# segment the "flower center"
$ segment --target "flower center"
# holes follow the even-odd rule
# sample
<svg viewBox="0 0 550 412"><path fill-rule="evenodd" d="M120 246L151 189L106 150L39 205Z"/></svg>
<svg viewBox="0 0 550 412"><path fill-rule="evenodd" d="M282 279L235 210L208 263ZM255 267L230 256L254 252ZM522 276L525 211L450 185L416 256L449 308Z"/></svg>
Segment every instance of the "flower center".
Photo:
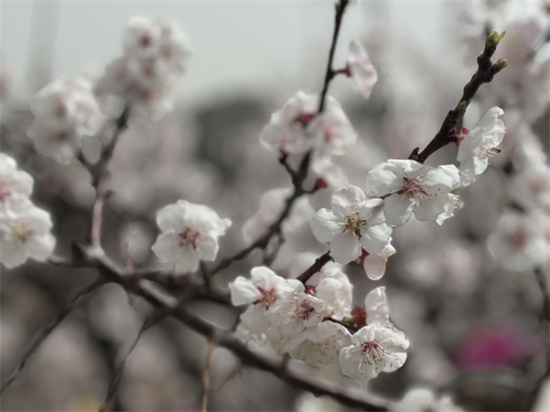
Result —
<svg viewBox="0 0 550 412"><path fill-rule="evenodd" d="M195 249L196 249L196 243L200 235L200 233L192 228L190 227L186 227L183 231L179 233L179 243L180 247L186 246L190 246Z"/></svg>
<svg viewBox="0 0 550 412"><path fill-rule="evenodd" d="M309 122L313 119L314 115L315 114L307 113L301 113L295 120L295 122L301 123L304 127L308 125Z"/></svg>
<svg viewBox="0 0 550 412"><path fill-rule="evenodd" d="M376 341L367 341L369 342L364 342L361 347L364 354L369 355L376 355L381 349L381 348L380 344Z"/></svg>
<svg viewBox="0 0 550 412"><path fill-rule="evenodd" d="M20 242L24 243L31 237L32 233L32 231L25 227L25 226L21 221L17 220L16 220L13 227L15 236Z"/></svg>
<svg viewBox="0 0 550 412"><path fill-rule="evenodd" d="M510 241L515 248L518 249L523 249L527 244L529 239L527 231L523 228L519 228L513 232L510 236Z"/></svg>
<svg viewBox="0 0 550 412"><path fill-rule="evenodd" d="M259 287L258 289L262 295L260 299L253 303L262 303L266 305L268 307L276 301L277 297L277 295L275 289L264 289Z"/></svg>
<svg viewBox="0 0 550 412"><path fill-rule="evenodd" d="M401 189L397 193L397 194L406 196L411 199L415 199L422 195L427 195L427 194L422 187L417 178L410 179L412 178L403 177L403 185Z"/></svg>
<svg viewBox="0 0 550 412"><path fill-rule="evenodd" d="M359 213L357 212L356 212L346 217L346 221L345 226L343 232L345 232L349 230L353 231L355 234L359 236L361 227L366 221L362 219Z"/></svg>
<svg viewBox="0 0 550 412"><path fill-rule="evenodd" d="M309 302L305 300L299 304L298 311L298 317L302 318L307 320L314 311L314 309L310 302Z"/></svg>
<svg viewBox="0 0 550 412"><path fill-rule="evenodd" d="M316 292L316 287L311 285L306 285L305 288L305 292L308 294L315 296Z"/></svg>

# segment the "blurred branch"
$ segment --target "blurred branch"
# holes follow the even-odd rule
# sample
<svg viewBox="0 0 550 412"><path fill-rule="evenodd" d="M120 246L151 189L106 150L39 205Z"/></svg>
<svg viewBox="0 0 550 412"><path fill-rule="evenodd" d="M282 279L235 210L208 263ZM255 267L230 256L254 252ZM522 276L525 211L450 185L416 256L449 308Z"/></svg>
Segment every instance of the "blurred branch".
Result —
<svg viewBox="0 0 550 412"><path fill-rule="evenodd" d="M92 211L92 221L90 235L90 241L94 246L99 247L100 243L102 220L102 211L105 200L108 194L106 184L106 180L108 176L108 166L113 154L120 135L127 128L130 111L130 107L126 104L120 116L116 121L115 128L111 141L104 146L99 161L92 167L87 167L92 176L92 184L96 189L96 197Z"/></svg>
<svg viewBox="0 0 550 412"><path fill-rule="evenodd" d="M56 316L54 320L49 323L39 334L24 353L18 365L12 374L2 385L0 389L0 395L14 382L16 378L26 365L28 361L37 351L55 329L75 307L82 298L100 288L104 283L102 279L98 278L96 281L79 291Z"/></svg>
<svg viewBox="0 0 550 412"><path fill-rule="evenodd" d="M179 307L179 302L171 296L160 292L146 285L135 282L129 277L124 275L124 270L119 268L102 252L91 246L76 242L75 247L80 251L83 259L96 267L105 276L107 281L117 283L128 291L141 297L162 313L166 313L205 337L216 345L225 347L230 350L246 364L271 373L287 383L318 395L327 395L346 405L358 407L368 411L384 411L388 409L388 404L379 400L363 396L358 396L349 392L345 388L314 380L311 376L302 374L285 367L284 363L253 352L230 332L218 328Z"/></svg>
<svg viewBox="0 0 550 412"><path fill-rule="evenodd" d="M202 376L203 393L202 398L202 412L208 412L208 397L210 390L211 385L210 372L210 365L211 359L216 348L216 345L210 341L208 345L208 349L206 358L205 365Z"/></svg>
<svg viewBox="0 0 550 412"><path fill-rule="evenodd" d="M408 158L423 163L435 152L450 143L457 141L457 125L462 118L468 106L482 84L489 83L493 80L494 76L507 66L506 60L499 59L496 63L492 64L491 59L500 41L504 36L505 32L500 34L493 32L487 36L484 51L477 59L478 69L464 88L463 94L455 109L451 110L446 117L436 135L421 153L419 147L415 148Z"/></svg>
<svg viewBox="0 0 550 412"><path fill-rule="evenodd" d="M542 312L542 319L547 322L550 322L550 302L549 287L548 282L545 275L543 271L540 267L536 267L534 270L535 275L541 291L543 299Z"/></svg>

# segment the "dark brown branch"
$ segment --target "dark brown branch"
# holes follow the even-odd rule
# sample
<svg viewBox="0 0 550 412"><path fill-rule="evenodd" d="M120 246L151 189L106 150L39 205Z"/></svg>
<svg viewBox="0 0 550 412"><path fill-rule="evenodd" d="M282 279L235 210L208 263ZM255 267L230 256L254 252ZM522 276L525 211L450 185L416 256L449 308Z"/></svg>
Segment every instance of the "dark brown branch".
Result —
<svg viewBox="0 0 550 412"><path fill-rule="evenodd" d="M331 46L330 47L327 67L323 87L320 98L318 111L320 114L323 110L330 82L337 74L341 72L340 70L333 70L333 61L337 42L339 34L344 13L347 6L349 2L346 0L341 0L335 5L336 9L334 28Z"/></svg>
<svg viewBox="0 0 550 412"><path fill-rule="evenodd" d="M300 275L296 278L305 284L309 278L321 270L324 265L330 261L333 261L333 259L330 255L330 252L328 252L316 259L313 265L310 267Z"/></svg>
<svg viewBox="0 0 550 412"><path fill-rule="evenodd" d="M361 408L368 411L385 411L389 408L386 403L378 400L352 394L344 388L318 381L312 377L292 370L279 361L264 356L251 351L229 331L222 330L180 308L176 299L156 291L144 285L132 281L124 274L124 270L117 267L105 254L93 247L79 243L74 246L80 251L83 259L98 268L107 280L119 284L130 292L140 296L160 312L166 313L205 337L219 346L223 346L230 350L246 364L271 373L290 385L296 386L318 395L327 395L346 405Z"/></svg>
<svg viewBox="0 0 550 412"><path fill-rule="evenodd" d="M266 234L247 247L233 255L223 260L209 272L213 275L230 266L233 262L244 259L255 249L265 249L273 237L281 234L283 223L289 215L292 207L297 199L304 194L311 194L320 189L316 186L308 190L304 188L304 183L307 177L312 154L311 150L303 158L297 170L293 170L287 162L287 155L284 153L280 159L280 163L290 175L294 188L294 192L286 201L285 207L278 219L270 228ZM343 73L343 70L336 70L332 69L335 50L341 26L342 20L345 10L349 3L347 0L340 0L336 5L335 23L325 76L317 115L323 112L327 93L331 80L338 74Z"/></svg>
<svg viewBox="0 0 550 412"><path fill-rule="evenodd" d="M483 53L477 58L478 68L470 80L464 88L463 94L455 109L450 111L443 122L440 129L432 140L421 153L419 147L415 148L409 156L410 159L423 163L435 152L450 143L457 141L458 132L457 127L471 101L482 84L489 83L493 80L494 76L507 66L506 60L499 60L493 64L491 59L500 41L504 37L504 33L500 34L494 32L488 35Z"/></svg>
<svg viewBox="0 0 550 412"><path fill-rule="evenodd" d="M533 269L542 294L543 302L542 306L541 315L542 319L547 322L550 322L550 303L549 286L545 275L540 267Z"/></svg>
<svg viewBox="0 0 550 412"><path fill-rule="evenodd" d="M15 380L19 374L24 368L29 360L46 340L55 329L75 307L82 298L100 288L104 283L100 278L93 283L79 291L56 316L54 320L49 323L39 334L24 353L17 367L11 375L2 385L0 389L0 394L2 394Z"/></svg>

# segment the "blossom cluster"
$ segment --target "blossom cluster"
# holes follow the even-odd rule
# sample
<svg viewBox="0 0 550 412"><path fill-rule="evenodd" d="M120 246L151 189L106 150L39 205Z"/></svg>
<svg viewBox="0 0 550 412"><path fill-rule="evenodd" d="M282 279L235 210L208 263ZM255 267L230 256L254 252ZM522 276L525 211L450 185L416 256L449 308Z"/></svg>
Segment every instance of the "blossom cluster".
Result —
<svg viewBox="0 0 550 412"><path fill-rule="evenodd" d="M34 181L28 173L18 168L15 160L4 153L0 153L0 262L8 268L12 268L23 264L30 258L40 261L45 261L52 252L55 246L55 239L51 233L52 223L49 213L35 206L29 198L32 193Z"/></svg>
<svg viewBox="0 0 550 412"><path fill-rule="evenodd" d="M241 315L237 333L244 341L252 339L260 346L269 346L278 353L288 352L293 358L299 359L312 366L321 368L333 363L339 363L343 374L365 383L382 372L391 372L401 367L406 360L409 343L404 334L389 322L389 312L384 286L370 292L365 299L365 309L355 308L356 315L352 316L352 286L339 263L329 263L304 283L298 280L280 277L267 267L256 267L252 269L250 279L239 277L230 284L232 304L237 305L249 305L245 312ZM345 324L353 321L358 327L352 335Z"/></svg>
<svg viewBox="0 0 550 412"><path fill-rule="evenodd" d="M62 77L51 82L33 96L30 101L30 106L34 119L28 132L38 153L51 158L61 163L69 163L79 154L82 147L84 138L94 137L100 130L104 120L104 116L93 89L94 85L89 77L83 76L75 76L73 77Z"/></svg>
<svg viewBox="0 0 550 412"><path fill-rule="evenodd" d="M123 47L123 56L115 60L108 66L104 75L98 83L98 91L105 94L110 94L119 96L129 103L145 112L153 117L158 117L171 109L173 105L171 94L175 81L185 73L191 52L187 36L177 25L167 21L153 20L143 17L134 17L128 23L122 39Z"/></svg>

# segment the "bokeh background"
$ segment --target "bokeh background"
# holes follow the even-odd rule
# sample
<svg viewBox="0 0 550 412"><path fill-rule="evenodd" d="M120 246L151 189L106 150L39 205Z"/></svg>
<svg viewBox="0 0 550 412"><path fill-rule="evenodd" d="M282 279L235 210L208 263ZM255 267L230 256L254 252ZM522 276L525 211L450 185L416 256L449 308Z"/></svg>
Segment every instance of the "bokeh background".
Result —
<svg viewBox="0 0 550 412"><path fill-rule="evenodd" d="M27 99L50 80L62 74L86 73L100 77L105 66L121 52L121 34L127 21L135 15L163 18L179 23L189 37L194 52L187 72L174 89L175 109L157 122L134 115L115 152L111 168L113 195L106 206L103 243L111 256L120 263L126 255L139 267L161 267L149 249L156 237L155 211L181 198L211 206L234 224L222 241L219 257L227 256L245 246L240 227L256 212L262 193L291 185L276 157L259 143L259 136L270 115L299 89L311 94L321 90L333 24L333 1L226 1L133 2L125 1L1 2L1 150L11 155L36 179L34 202L52 213L58 255L68 255L73 239L86 239L94 193L86 171L79 163L63 166L36 154L26 131L32 119ZM398 253L391 258L385 278L377 282L369 281L360 267L347 267L358 306L370 289L385 284L394 321L411 339L410 357L403 368L372 381L372 392L397 400L410 388L420 386L453 394L458 404L470 410L507 411L530 410L535 402L548 337L540 330L541 293L532 273L509 272L499 266L485 245L508 201L506 166L514 152L512 143L479 181L461 193L465 206L441 227L430 223L413 222L393 232ZM366 46L381 77L369 101L362 100L344 77L333 81L330 91L342 104L359 136L355 150L338 160L352 184L364 187L366 171L388 158L405 158L415 146L424 146L437 131L448 110L455 106L475 67L475 56L483 49L483 36L467 16L481 12L472 1L435 1L364 1L346 14L336 54L336 67L344 64L350 40L359 39ZM149 312L148 306L111 284L80 303L31 360L23 375L1 398L1 410L98 410L114 370ZM146 331L128 362L115 401L115 410L201 410L201 377L209 344L204 339L169 319ZM11 271L1 268L1 374L7 378L29 341L59 311L74 291L94 278L93 270L67 269L31 262ZM304 394L269 375L243 366L225 349L216 349L211 362L210 410L346 410L342 406ZM288 230L287 239L272 267L287 275L298 253L325 253L304 219ZM533 143L548 152L548 105L537 116L509 124L507 140ZM469 108L464 123L470 128L495 101L494 96L506 80L497 76ZM190 303L194 312L226 328L233 324L238 312L212 303L197 301ZM215 281L222 287L261 261L260 253L222 272ZM336 364L310 373L354 388L356 384L341 376ZM457 148L448 146L429 159L432 165L454 162ZM331 193L319 191L309 201L314 209L326 206ZM541 18L545 18L544 2L539 2ZM294 367L307 368L294 360ZM547 47L538 52L547 57Z"/></svg>

